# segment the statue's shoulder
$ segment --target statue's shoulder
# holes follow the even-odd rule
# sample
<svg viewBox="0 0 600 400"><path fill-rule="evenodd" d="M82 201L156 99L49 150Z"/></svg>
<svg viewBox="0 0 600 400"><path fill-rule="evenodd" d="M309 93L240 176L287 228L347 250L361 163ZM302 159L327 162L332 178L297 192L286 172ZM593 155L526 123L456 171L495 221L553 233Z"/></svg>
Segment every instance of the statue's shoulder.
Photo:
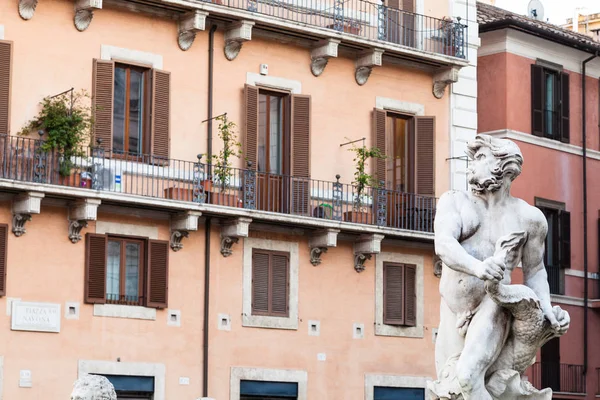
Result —
<svg viewBox="0 0 600 400"><path fill-rule="evenodd" d="M540 230L542 231L547 230L547 220L545 216L542 211L538 208L534 206L519 198L514 198L517 204L517 208L522 219L529 225L531 229L535 231Z"/></svg>
<svg viewBox="0 0 600 400"><path fill-rule="evenodd" d="M439 200L442 203L451 203L457 205L459 205L469 200L469 193L465 191L453 190L449 190L442 195Z"/></svg>

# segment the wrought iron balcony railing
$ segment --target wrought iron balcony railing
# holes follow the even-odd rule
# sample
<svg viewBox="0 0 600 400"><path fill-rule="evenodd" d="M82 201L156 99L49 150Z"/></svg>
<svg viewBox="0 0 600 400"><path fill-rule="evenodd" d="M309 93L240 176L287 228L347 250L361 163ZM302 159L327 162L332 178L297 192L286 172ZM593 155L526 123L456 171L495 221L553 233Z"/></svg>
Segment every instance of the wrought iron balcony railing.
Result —
<svg viewBox="0 0 600 400"><path fill-rule="evenodd" d="M458 21L436 18L405 11L386 6L382 2L365 0L202 0L206 2L268 16L309 26L330 29L355 35L368 39L393 43L428 52L466 59L467 39L467 26Z"/></svg>
<svg viewBox="0 0 600 400"><path fill-rule="evenodd" d="M0 135L0 178L21 181L83 188L157 198L242 208L305 217L317 218L425 232L432 232L436 201L434 197L417 195L403 192L341 183L338 175L336 181L327 181L277 174L258 172L251 165L246 169L229 168L225 170L203 163L200 156L196 162L160 158L146 155L135 156L109 153L101 149L83 149L79 155L66 160L57 151L42 151L42 141L21 137Z"/></svg>
<svg viewBox="0 0 600 400"><path fill-rule="evenodd" d="M583 365L577 365L557 363L541 362L537 362L531 368L531 382L533 386L539 389L550 387L555 392L571 393L582 394L586 394L586 378L584 374Z"/></svg>

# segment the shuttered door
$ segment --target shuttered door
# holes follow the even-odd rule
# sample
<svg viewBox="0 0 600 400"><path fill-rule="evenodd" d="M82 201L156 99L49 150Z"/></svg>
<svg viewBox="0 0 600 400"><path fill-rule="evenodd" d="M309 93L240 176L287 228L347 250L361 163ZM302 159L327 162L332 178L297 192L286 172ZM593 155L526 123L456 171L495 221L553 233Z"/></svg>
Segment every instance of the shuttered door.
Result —
<svg viewBox="0 0 600 400"><path fill-rule="evenodd" d="M405 291L404 289L405 297L404 299L405 303L405 326L416 326L416 267L413 265L405 265Z"/></svg>
<svg viewBox="0 0 600 400"><path fill-rule="evenodd" d="M435 167L435 117L415 117L415 181L416 193L420 195L431 196L435 196L435 183L434 179Z"/></svg>
<svg viewBox="0 0 600 400"><path fill-rule="evenodd" d="M384 308L384 314L383 316L384 324L393 325L403 325L405 320L404 309L404 265L384 264L383 288Z"/></svg>
<svg viewBox="0 0 600 400"><path fill-rule="evenodd" d="M533 135L542 137L544 134L544 113L543 108L544 106L543 101L544 83L543 78L544 80L543 67L533 64L531 67L531 89L532 131Z"/></svg>
<svg viewBox="0 0 600 400"><path fill-rule="evenodd" d="M402 30L401 29L402 14L400 10L401 8L401 0L386 0L385 3L387 7L387 13L388 17L386 21L386 25L387 41L395 43L400 43Z"/></svg>
<svg viewBox="0 0 600 400"><path fill-rule="evenodd" d="M387 156L386 141L386 112L379 109L373 109L373 145L378 148L383 156ZM384 188L388 179L386 178L386 159L382 158L374 159L373 172L375 180L379 185L382 180L384 183Z"/></svg>
<svg viewBox="0 0 600 400"><path fill-rule="evenodd" d="M8 239L8 224L0 224L0 296L5 296L6 294L7 265Z"/></svg>
<svg viewBox="0 0 600 400"><path fill-rule="evenodd" d="M0 40L0 134L7 135L10 133L10 109L11 87L12 59L12 48L13 46L12 42Z"/></svg>
<svg viewBox="0 0 600 400"><path fill-rule="evenodd" d="M560 121L561 137L561 141L565 143L569 143L570 139L570 93L569 74L561 73L560 76L560 84L561 86L560 91L561 95L560 114L561 116Z"/></svg>
<svg viewBox="0 0 600 400"><path fill-rule="evenodd" d="M415 46L415 17L413 13L415 12L414 0L403 0L403 4L402 8L404 12L403 15L402 22L403 40L402 44L406 46L413 47Z"/></svg>
<svg viewBox="0 0 600 400"><path fill-rule="evenodd" d="M311 104L311 97L307 95L291 95L291 159L292 191L291 199L292 203L292 213L309 216L310 206L310 150Z"/></svg>
<svg viewBox="0 0 600 400"><path fill-rule="evenodd" d="M570 213L566 211L561 211L559 215L559 250L560 268L571 268L571 243L570 239L571 235L570 230L571 223L570 218Z"/></svg>
<svg viewBox="0 0 600 400"><path fill-rule="evenodd" d="M244 156L246 157L247 161L252 163L252 167L255 171L258 167L257 163L258 157L258 143L259 121L258 115L259 111L259 92L258 88L250 85L245 85L244 95L245 99L245 124L244 147Z"/></svg>
<svg viewBox="0 0 600 400"><path fill-rule="evenodd" d="M270 259L269 254L256 251L253 253L252 268L252 315L265 315L269 313L269 263Z"/></svg>
<svg viewBox="0 0 600 400"><path fill-rule="evenodd" d="M286 255L276 254L271 254L271 315L280 316L288 316L288 278L289 274L288 270L289 266L288 258Z"/></svg>
<svg viewBox="0 0 600 400"><path fill-rule="evenodd" d="M104 304L106 301L106 275L107 253L107 236L98 234L86 233L85 285L85 303L91 303Z"/></svg>
<svg viewBox="0 0 600 400"><path fill-rule="evenodd" d="M148 307L161 308L166 308L168 305L168 265L169 245L169 241L148 240L148 260L146 290L146 304Z"/></svg>
<svg viewBox="0 0 600 400"><path fill-rule="evenodd" d="M155 163L162 165L168 164L170 143L170 73L153 68L152 73L152 108L151 121L152 153Z"/></svg>
<svg viewBox="0 0 600 400"><path fill-rule="evenodd" d="M112 151L113 133L113 110L114 88L114 62L110 61L94 59L93 68L93 101L94 123L94 145L97 145L96 141L101 139L101 147L108 152Z"/></svg>

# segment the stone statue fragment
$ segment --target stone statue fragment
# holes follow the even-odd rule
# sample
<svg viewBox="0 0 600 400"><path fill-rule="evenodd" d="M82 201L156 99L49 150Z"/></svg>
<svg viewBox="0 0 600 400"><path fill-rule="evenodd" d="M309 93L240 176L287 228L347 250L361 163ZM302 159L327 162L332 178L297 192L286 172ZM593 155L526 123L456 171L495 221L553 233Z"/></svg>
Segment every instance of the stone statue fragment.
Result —
<svg viewBox="0 0 600 400"><path fill-rule="evenodd" d="M116 393L112 384L106 377L98 375L85 375L75 381L73 390L71 396L71 400L117 400Z"/></svg>

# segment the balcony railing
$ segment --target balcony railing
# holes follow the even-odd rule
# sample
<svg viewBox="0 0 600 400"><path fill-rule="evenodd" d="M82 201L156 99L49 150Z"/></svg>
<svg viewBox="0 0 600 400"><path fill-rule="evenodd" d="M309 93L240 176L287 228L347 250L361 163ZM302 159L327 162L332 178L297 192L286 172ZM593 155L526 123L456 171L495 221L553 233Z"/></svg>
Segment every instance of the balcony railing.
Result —
<svg viewBox="0 0 600 400"><path fill-rule="evenodd" d="M359 36L368 39L398 44L412 48L434 53L466 59L467 26L448 19L440 19L413 13L386 6L376 1L360 0L204 0L207 2L231 8L248 11L314 27L326 28Z"/></svg>
<svg viewBox="0 0 600 400"><path fill-rule="evenodd" d="M531 372L532 377L531 382L533 386L539 389L550 387L555 392L586 394L586 381L584 373L583 365L562 364L556 363L539 362L532 365Z"/></svg>
<svg viewBox="0 0 600 400"><path fill-rule="evenodd" d="M551 294L563 295L564 291L563 270L558 266L546 265L546 270L548 277L549 288Z"/></svg>
<svg viewBox="0 0 600 400"><path fill-rule="evenodd" d="M13 180L83 188L157 198L242 208L277 213L425 232L432 232L436 201L435 197L417 195L403 192L341 183L339 175L334 182L277 174L256 172L251 164L247 169L230 168L223 170L203 163L200 157L196 162L168 159L163 159L148 155L136 156L116 154L99 149L83 149L80 156L71 157L65 169L65 159L55 151L42 151L42 141L21 137L0 135L0 178Z"/></svg>

